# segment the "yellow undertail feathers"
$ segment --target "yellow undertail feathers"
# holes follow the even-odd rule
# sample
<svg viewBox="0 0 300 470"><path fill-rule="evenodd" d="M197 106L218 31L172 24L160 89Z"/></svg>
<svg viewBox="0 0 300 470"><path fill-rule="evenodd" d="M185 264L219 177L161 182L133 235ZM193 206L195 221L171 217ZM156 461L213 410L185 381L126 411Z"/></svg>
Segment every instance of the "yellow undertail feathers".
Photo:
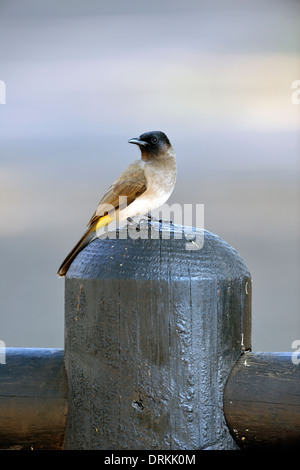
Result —
<svg viewBox="0 0 300 470"><path fill-rule="evenodd" d="M106 215L102 217L96 222L95 231L97 232L114 220L114 218L108 215Z"/></svg>

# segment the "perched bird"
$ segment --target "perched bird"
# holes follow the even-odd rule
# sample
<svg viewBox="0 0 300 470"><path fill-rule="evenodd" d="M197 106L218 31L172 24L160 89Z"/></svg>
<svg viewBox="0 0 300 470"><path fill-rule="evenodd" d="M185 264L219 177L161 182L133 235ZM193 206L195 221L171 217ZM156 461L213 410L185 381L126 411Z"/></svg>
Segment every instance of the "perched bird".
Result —
<svg viewBox="0 0 300 470"><path fill-rule="evenodd" d="M99 203L95 211L88 224L88 228L79 241L65 259L61 265L57 273L60 277L65 275L70 265L77 255L83 248L97 237L97 232L102 228L117 219L119 223L127 221L129 219L146 214L163 205L169 198L173 190L176 179L176 163L174 151L167 136L162 131L151 131L143 134L138 138L132 138L127 142L138 145L141 151L141 159L135 161L129 165L109 188Z"/></svg>

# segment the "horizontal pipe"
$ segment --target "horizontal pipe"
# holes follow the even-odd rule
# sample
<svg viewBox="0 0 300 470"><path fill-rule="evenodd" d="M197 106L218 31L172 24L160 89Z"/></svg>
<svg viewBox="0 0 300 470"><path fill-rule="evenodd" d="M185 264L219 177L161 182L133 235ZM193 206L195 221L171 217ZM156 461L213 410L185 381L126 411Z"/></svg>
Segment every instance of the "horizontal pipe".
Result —
<svg viewBox="0 0 300 470"><path fill-rule="evenodd" d="M250 449L262 447L291 448L300 444L300 366L292 362L292 353L251 353L243 354L232 369L224 389L224 412L228 427L236 442L242 448ZM67 398L67 384L64 363L64 349L47 349L7 348L0 364L0 449L61 449L63 445L68 405Z"/></svg>
<svg viewBox="0 0 300 470"><path fill-rule="evenodd" d="M300 366L293 362L292 353L254 353L250 352L242 355L232 369L226 384L224 394L224 413L230 431L239 447L246 449L267 447L278 448L292 448L300 445Z"/></svg>
<svg viewBox="0 0 300 470"><path fill-rule="evenodd" d="M16 348L7 348L1 353L0 376L0 449L61 449L63 444L67 409L67 384L64 366L64 349Z"/></svg>

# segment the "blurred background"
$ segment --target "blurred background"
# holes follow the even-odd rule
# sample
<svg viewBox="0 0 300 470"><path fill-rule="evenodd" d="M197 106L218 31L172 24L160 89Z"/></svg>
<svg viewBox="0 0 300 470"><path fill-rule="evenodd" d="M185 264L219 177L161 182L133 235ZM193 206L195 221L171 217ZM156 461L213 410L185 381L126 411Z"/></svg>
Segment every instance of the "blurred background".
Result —
<svg viewBox="0 0 300 470"><path fill-rule="evenodd" d="M6 103L0 106L0 338L9 347L64 347L64 281L56 276L57 269L64 257L78 240L105 190L131 161L139 157L139 149L127 144L127 140L149 130L161 130L167 133L176 151L178 166L178 181L169 203L205 204L205 228L223 238L241 254L253 277L253 351L291 351L292 342L300 337L300 261L299 152L300 104L292 104L292 83L300 78L300 1L176 0L63 0L0 0L0 77L6 84Z"/></svg>

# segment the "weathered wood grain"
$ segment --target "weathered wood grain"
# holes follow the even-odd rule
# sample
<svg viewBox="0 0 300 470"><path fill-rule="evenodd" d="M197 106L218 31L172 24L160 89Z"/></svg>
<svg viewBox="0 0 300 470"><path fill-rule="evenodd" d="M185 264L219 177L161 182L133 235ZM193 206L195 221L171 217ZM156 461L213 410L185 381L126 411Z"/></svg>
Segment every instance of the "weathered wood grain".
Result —
<svg viewBox="0 0 300 470"><path fill-rule="evenodd" d="M244 353L232 370L226 385L224 395L224 412L229 427L238 445L243 448L288 448L299 447L300 443L300 366L292 363L292 353Z"/></svg>
<svg viewBox="0 0 300 470"><path fill-rule="evenodd" d="M71 266L66 277L65 298L65 357L69 391L69 405L65 441L65 449L224 449L236 448L225 421L223 411L223 390L229 372L243 350L250 347L251 325L251 280L249 272L237 252L217 236L206 231L202 249L186 250L186 238L173 239L184 228L174 226L171 239L164 238L164 227L160 227L159 237L151 240L147 238L107 240L97 239L81 252Z"/></svg>
<svg viewBox="0 0 300 470"><path fill-rule="evenodd" d="M64 365L64 352L60 349L39 349L7 348L5 352L5 364L0 364L0 449L61 449L63 444L67 409L67 386Z"/></svg>

